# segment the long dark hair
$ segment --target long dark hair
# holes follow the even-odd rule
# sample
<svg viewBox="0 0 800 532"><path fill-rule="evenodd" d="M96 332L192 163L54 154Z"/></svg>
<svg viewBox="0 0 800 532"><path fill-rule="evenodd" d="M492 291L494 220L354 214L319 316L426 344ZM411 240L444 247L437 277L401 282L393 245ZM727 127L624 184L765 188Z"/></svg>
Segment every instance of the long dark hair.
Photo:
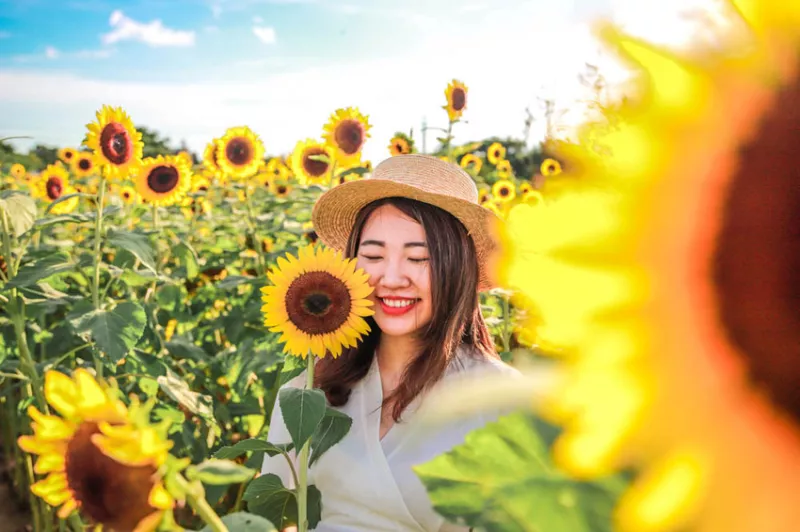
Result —
<svg viewBox="0 0 800 532"><path fill-rule="evenodd" d="M383 405L393 403L392 416L397 423L404 410L416 397L442 378L457 348L462 345L470 346L475 356L498 359L490 334L480 311L478 289L479 271L475 246L466 229L454 216L433 205L405 198L380 199L367 205L358 214L345 251L347 258L356 257L363 229L371 214L383 205L391 205L422 225L426 235L430 261L432 316L430 321L420 332L421 351L408 364L397 388L385 399ZM371 331L357 347L345 350L337 359L326 357L318 363L315 379L316 386L324 391L331 406L341 406L347 403L353 386L367 375L382 333L372 318L367 318Z"/></svg>

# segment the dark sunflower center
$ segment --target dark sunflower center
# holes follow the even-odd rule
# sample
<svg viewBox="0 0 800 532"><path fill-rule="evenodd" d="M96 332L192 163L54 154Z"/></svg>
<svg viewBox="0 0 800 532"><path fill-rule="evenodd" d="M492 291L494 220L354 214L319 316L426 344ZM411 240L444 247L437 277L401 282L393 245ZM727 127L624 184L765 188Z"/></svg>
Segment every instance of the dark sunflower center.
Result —
<svg viewBox="0 0 800 532"><path fill-rule="evenodd" d="M456 111L460 111L464 109L466 102L466 93L461 87L455 87L452 92L452 108Z"/></svg>
<svg viewBox="0 0 800 532"><path fill-rule="evenodd" d="M719 298L719 316L729 338L746 361L752 381L764 389L773 402L800 423L800 222L800 167L797 163L797 148L800 144L800 78L796 77L793 82L781 89L769 112L763 118L758 132L739 152L738 167L730 185L724 209L723 225L717 244L714 266L714 278Z"/></svg>
<svg viewBox="0 0 800 532"><path fill-rule="evenodd" d="M303 166L305 171L310 175L317 178L323 176L328 170L329 164L324 161L314 160L309 157L316 156L327 155L324 149L318 148L310 148L305 151L303 158Z"/></svg>
<svg viewBox="0 0 800 532"><path fill-rule="evenodd" d="M101 150L104 156L112 163L116 165L124 164L130 160L132 156L133 148L132 140L128 132L123 125L115 122L106 125L101 132L100 143Z"/></svg>
<svg viewBox="0 0 800 532"><path fill-rule="evenodd" d="M345 324L350 315L351 305L350 293L348 288L342 280L327 272L308 272L300 276L292 283L287 292L285 301L289 318L294 325L303 332L313 335L330 333L335 331Z"/></svg>
<svg viewBox="0 0 800 532"><path fill-rule="evenodd" d="M349 119L341 122L336 129L334 135L337 146L348 155L352 155L358 152L361 148L364 142L364 126L357 120Z"/></svg>
<svg viewBox="0 0 800 532"><path fill-rule="evenodd" d="M316 243L318 239L318 235L315 230L314 232L313 230L306 234L306 238L312 243Z"/></svg>
<svg viewBox="0 0 800 532"><path fill-rule="evenodd" d="M171 166L157 166L151 170L147 177L148 188L157 193L164 194L173 190L177 187L179 180L179 173L177 169Z"/></svg>
<svg viewBox="0 0 800 532"><path fill-rule="evenodd" d="M78 166L81 170L86 171L90 169L92 165L90 160L88 159L82 159L78 161Z"/></svg>
<svg viewBox="0 0 800 532"><path fill-rule="evenodd" d="M510 193L510 189L507 187L501 187L499 191L500 195L504 197L509 195Z"/></svg>
<svg viewBox="0 0 800 532"><path fill-rule="evenodd" d="M51 177L47 179L45 187L47 196L51 200L55 200L61 197L63 193L63 183L60 177Z"/></svg>
<svg viewBox="0 0 800 532"><path fill-rule="evenodd" d="M83 423L71 440L67 448L65 469L68 487L81 508L81 512L95 523L102 524L114 531L132 531L141 520L156 510L148 504L149 494L153 486L152 476L157 471L152 467L131 467L123 465L103 454L91 441L91 436L100 432L95 423Z"/></svg>
<svg viewBox="0 0 800 532"><path fill-rule="evenodd" d="M252 162L254 153L252 143L247 139L238 137L229 141L226 146L225 151L226 158L234 165L239 166L247 165Z"/></svg>
<svg viewBox="0 0 800 532"><path fill-rule="evenodd" d="M287 187L284 185L280 185L277 187L277 191L279 195L283 195L286 194L287 190Z"/></svg>

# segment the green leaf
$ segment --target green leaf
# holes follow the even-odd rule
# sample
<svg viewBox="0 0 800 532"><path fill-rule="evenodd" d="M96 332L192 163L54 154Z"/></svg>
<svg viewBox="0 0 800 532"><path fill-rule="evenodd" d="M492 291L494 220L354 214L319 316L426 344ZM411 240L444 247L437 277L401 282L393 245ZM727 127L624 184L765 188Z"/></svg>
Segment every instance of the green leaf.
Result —
<svg viewBox="0 0 800 532"><path fill-rule="evenodd" d="M200 347L190 341L183 338L176 338L166 343L166 347L169 352L176 360L189 359L199 362L207 361L209 358L208 354Z"/></svg>
<svg viewBox="0 0 800 532"><path fill-rule="evenodd" d="M179 243L173 250L174 255L176 256L183 265L186 271L186 278L190 279L194 278L198 275L199 271L198 259L197 254L194 249L185 243Z"/></svg>
<svg viewBox="0 0 800 532"><path fill-rule="evenodd" d="M175 401L192 413L203 417L206 419L213 419L213 414L212 401L210 397L196 392L191 391L188 384L173 372L168 370L167 375L158 377L157 380L162 390Z"/></svg>
<svg viewBox="0 0 800 532"><path fill-rule="evenodd" d="M71 322L77 333L89 333L99 349L107 355L113 363L119 362L134 347L141 336L147 320L144 309L138 303L124 302L110 310L100 309L93 310L76 318Z"/></svg>
<svg viewBox="0 0 800 532"><path fill-rule="evenodd" d="M282 530L286 527L297 523L297 505L295 491L284 487L279 477L274 474L267 474L258 477L248 484L243 499L247 503L249 511L266 518L271 522L277 524L278 528ZM315 485L308 485L308 498L307 505L309 528L314 529L321 519L321 494Z"/></svg>
<svg viewBox="0 0 800 532"><path fill-rule="evenodd" d="M110 244L119 248L124 249L136 256L142 263L146 267L156 274L154 254L150 241L145 235L131 232L109 229L107 237Z"/></svg>
<svg viewBox="0 0 800 532"><path fill-rule="evenodd" d="M352 419L345 414L327 406L324 418L315 431L311 439L311 452L309 465L313 465L323 454L337 443L342 440L349 431L352 424Z"/></svg>
<svg viewBox="0 0 800 532"><path fill-rule="evenodd" d="M321 154L317 155L311 155L307 157L310 159L316 161L323 162L327 164L330 163L330 159L327 155Z"/></svg>
<svg viewBox="0 0 800 532"><path fill-rule="evenodd" d="M537 430L538 420L526 412L505 417L467 435L465 443L413 469L426 487L435 510L454 523L495 531L530 532L548 530L568 530L572 532L611 532L611 513L625 483L619 482L578 482L561 473L551 462L550 451Z"/></svg>
<svg viewBox="0 0 800 532"><path fill-rule="evenodd" d="M222 521L230 531L241 532L278 532L274 525L268 520L260 516L244 512L237 512L225 516L221 518ZM200 532L213 532L210 525L202 529Z"/></svg>
<svg viewBox="0 0 800 532"><path fill-rule="evenodd" d="M294 446L290 444L275 445L265 441L257 439L247 439L238 442L231 446L226 446L219 449L212 457L222 459L235 459L249 451L264 452L270 456L274 456L290 450Z"/></svg>
<svg viewBox="0 0 800 532"><path fill-rule="evenodd" d="M313 389L284 388L280 391L279 398L281 410L286 427L292 438L293 443L296 449L301 449L304 443L312 436L325 415L326 409L325 395L321 390Z"/></svg>
<svg viewBox="0 0 800 532"><path fill-rule="evenodd" d="M11 232L15 237L19 237L30 229L33 225L35 221L37 211L35 201L29 196L22 194L5 192L0 200L0 211L5 211L9 223Z"/></svg>
<svg viewBox="0 0 800 532"><path fill-rule="evenodd" d="M246 482L252 479L256 471L243 466L229 460L224 460L212 458L187 469L187 477L191 480L199 480L205 484L212 485L223 485L236 484Z"/></svg>
<svg viewBox="0 0 800 532"><path fill-rule="evenodd" d="M27 287L35 283L52 275L73 269L74 265L66 253L58 252L25 264L19 270L14 278L8 284L9 287Z"/></svg>

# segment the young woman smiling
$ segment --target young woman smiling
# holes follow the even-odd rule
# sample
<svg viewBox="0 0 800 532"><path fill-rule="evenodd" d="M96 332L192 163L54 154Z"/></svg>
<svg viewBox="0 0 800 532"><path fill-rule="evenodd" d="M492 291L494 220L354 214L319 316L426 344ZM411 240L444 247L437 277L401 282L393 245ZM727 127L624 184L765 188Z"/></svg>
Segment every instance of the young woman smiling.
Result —
<svg viewBox="0 0 800 532"><path fill-rule="evenodd" d="M376 314L370 319L371 331L360 344L337 357L326 357L318 362L314 384L325 392L329 404L354 419L350 432L309 469L309 479L323 494L322 519L315 530L323 532L368 531L464 531L469 529L446 522L433 509L424 487L412 469L463 442L465 435L497 417L497 412L483 412L432 427L421 422L422 409L433 406L432 394L447 383L463 385L488 373L517 373L499 360L479 307L479 290L492 288L489 259L498 249L490 225L498 221L490 211L479 206L477 188L469 175L458 167L429 156L414 154L391 157L376 167L371 178L340 185L321 196L314 207L313 222L320 239L329 246L342 250L369 274ZM277 404L270 425L269 440L275 444L291 441ZM283 457L265 458L263 471L278 474L289 487L292 478ZM304 375L286 386L302 386Z"/></svg>

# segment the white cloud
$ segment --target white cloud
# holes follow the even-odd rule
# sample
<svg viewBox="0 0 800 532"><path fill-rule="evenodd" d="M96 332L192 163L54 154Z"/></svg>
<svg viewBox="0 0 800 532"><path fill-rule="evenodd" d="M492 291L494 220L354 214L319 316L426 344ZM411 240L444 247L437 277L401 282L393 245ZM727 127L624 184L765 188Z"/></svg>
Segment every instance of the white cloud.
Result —
<svg viewBox="0 0 800 532"><path fill-rule="evenodd" d="M275 29L271 27L255 26L253 30L254 35L263 43L268 44L272 44L276 42L276 34Z"/></svg>
<svg viewBox="0 0 800 532"><path fill-rule="evenodd" d="M253 19L253 23L256 24L262 24L264 20L263 19L261 16L254 16Z"/></svg>
<svg viewBox="0 0 800 532"><path fill-rule="evenodd" d="M48 59L57 59L60 55L58 50L54 47L48 45L45 49L45 57Z"/></svg>
<svg viewBox="0 0 800 532"><path fill-rule="evenodd" d="M116 49L112 48L90 49L71 51L63 51L51 46L47 46L43 52L34 54L24 54L12 56L12 60L17 63L30 63L46 61L51 61L57 59L103 59L108 58L116 53Z"/></svg>
<svg viewBox="0 0 800 532"><path fill-rule="evenodd" d="M195 42L195 32L189 31L177 30L165 27L161 21L157 19L146 23L136 21L124 15L123 11L115 10L110 17L109 22L113 30L102 36L103 43L110 44L127 40L134 40L143 42L153 47L166 46L193 46Z"/></svg>
<svg viewBox="0 0 800 532"><path fill-rule="evenodd" d="M214 18L218 18L221 16L223 9L221 5L215 3L210 6L211 11Z"/></svg>

